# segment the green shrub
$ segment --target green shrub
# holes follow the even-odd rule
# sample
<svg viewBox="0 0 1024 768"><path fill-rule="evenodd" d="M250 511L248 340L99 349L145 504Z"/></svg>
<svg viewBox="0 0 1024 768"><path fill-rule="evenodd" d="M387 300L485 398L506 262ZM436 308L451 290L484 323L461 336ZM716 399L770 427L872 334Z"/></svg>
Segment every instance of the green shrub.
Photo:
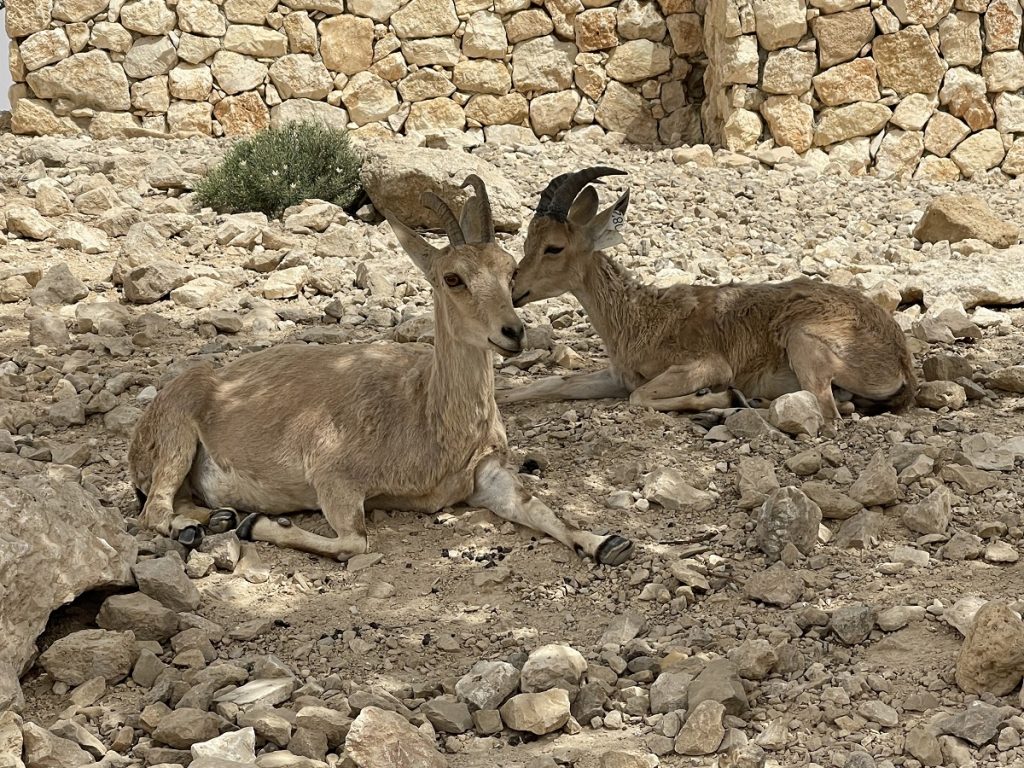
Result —
<svg viewBox="0 0 1024 768"><path fill-rule="evenodd" d="M309 198L321 199L345 207L353 203L360 194L359 172L362 159L350 144L347 132L329 127L319 122L291 122L236 142L222 161L201 180L195 189L198 202L223 213L259 211L270 217L277 217L287 208Z"/></svg>

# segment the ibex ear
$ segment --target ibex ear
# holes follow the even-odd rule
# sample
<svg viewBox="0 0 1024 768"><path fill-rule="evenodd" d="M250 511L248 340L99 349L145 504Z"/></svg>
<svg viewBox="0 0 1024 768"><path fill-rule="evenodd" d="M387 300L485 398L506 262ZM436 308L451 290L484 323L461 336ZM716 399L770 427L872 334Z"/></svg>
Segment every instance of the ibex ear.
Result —
<svg viewBox="0 0 1024 768"><path fill-rule="evenodd" d="M598 194L596 190L593 186L587 186L578 196L571 206L567 217L570 222L579 226L586 226L597 213L599 202Z"/></svg>
<svg viewBox="0 0 1024 768"><path fill-rule="evenodd" d="M430 245L417 233L403 224L390 211L383 211L384 216L392 228L399 242L403 249L422 272L429 276L431 262L442 251Z"/></svg>
<svg viewBox="0 0 1024 768"><path fill-rule="evenodd" d="M624 218L629 200L629 189L611 206L596 216L587 224L586 229L592 242L593 250L601 250L609 248L624 242L620 230L624 223Z"/></svg>

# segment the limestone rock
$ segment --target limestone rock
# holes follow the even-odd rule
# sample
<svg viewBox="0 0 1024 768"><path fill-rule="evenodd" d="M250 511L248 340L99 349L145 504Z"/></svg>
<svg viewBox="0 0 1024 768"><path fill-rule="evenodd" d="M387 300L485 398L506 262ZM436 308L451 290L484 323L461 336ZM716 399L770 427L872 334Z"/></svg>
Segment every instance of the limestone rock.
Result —
<svg viewBox="0 0 1024 768"><path fill-rule="evenodd" d="M27 79L33 93L40 99L66 99L77 106L113 111L123 111L130 108L130 100L128 80L122 67L112 62L105 52L97 50L74 54L54 65L29 73Z"/></svg>
<svg viewBox="0 0 1024 768"><path fill-rule="evenodd" d="M269 76L283 99L300 98L319 100L326 98L333 88L333 78L322 61L317 60L308 54L287 54L279 57L269 68Z"/></svg>
<svg viewBox="0 0 1024 768"><path fill-rule="evenodd" d="M987 129L967 137L952 151L951 158L957 165L965 177L969 178L978 173L986 171L999 165L1003 160L1006 154L1001 135L994 129Z"/></svg>
<svg viewBox="0 0 1024 768"><path fill-rule="evenodd" d="M201 764L206 764L206 760L231 761L236 763L249 764L255 763L255 730L251 727L244 727L239 730L227 733L205 741L193 743L190 748L194 762L202 761ZM210 763L209 768L218 768Z"/></svg>
<svg viewBox="0 0 1024 768"><path fill-rule="evenodd" d="M829 625L833 633L843 643L847 645L855 645L865 641L875 625L876 612L871 607L861 603L853 603L837 609L832 615Z"/></svg>
<svg viewBox="0 0 1024 768"><path fill-rule="evenodd" d="M703 53L704 47L702 17L698 14L688 12L669 15L665 20L674 51L677 55L693 59Z"/></svg>
<svg viewBox="0 0 1024 768"><path fill-rule="evenodd" d="M813 33L818 42L820 67L826 68L855 58L863 47L875 37L875 23L869 8L860 9L816 17L811 23Z"/></svg>
<svg viewBox="0 0 1024 768"><path fill-rule="evenodd" d="M212 72L217 84L226 94L233 95L246 91L250 91L263 84L268 72L268 67L254 59L232 51L221 50L215 54L212 66Z"/></svg>
<svg viewBox="0 0 1024 768"><path fill-rule="evenodd" d="M753 0L756 34L761 47L770 51L795 45L801 40L807 29L806 3L801 0Z"/></svg>
<svg viewBox="0 0 1024 768"><path fill-rule="evenodd" d="M184 567L180 558L173 554L138 562L133 569L140 591L153 598L172 610L178 612L194 611L200 603L200 596L194 584L184 573Z"/></svg>
<svg viewBox="0 0 1024 768"><path fill-rule="evenodd" d="M931 28L937 25L952 10L953 0L890 0L887 6L896 16L903 25L921 25L926 28Z"/></svg>
<svg viewBox="0 0 1024 768"><path fill-rule="evenodd" d="M898 32L882 35L875 39L873 45L873 57L877 65L881 84L900 93L918 93L931 94L937 92L944 73L943 64L925 29L920 26L910 26Z"/></svg>
<svg viewBox="0 0 1024 768"><path fill-rule="evenodd" d="M982 62L982 44L980 14L957 11L943 18L939 25L940 49L943 58L950 67L964 66L969 67L977 67Z"/></svg>
<svg viewBox="0 0 1024 768"><path fill-rule="evenodd" d="M179 28L185 32L209 36L219 36L224 35L227 29L227 23L219 7L209 0L180 0L176 6L179 22Z"/></svg>
<svg viewBox="0 0 1024 768"><path fill-rule="evenodd" d="M348 123L348 115L345 110L326 103L305 99L291 99L274 106L270 111L270 126L279 126L289 122L308 120L315 120L340 130L346 128ZM247 117L246 125L250 123Z"/></svg>
<svg viewBox="0 0 1024 768"><path fill-rule="evenodd" d="M23 37L46 30L50 25L52 4L48 2L14 2L6 11L6 33L11 40Z"/></svg>
<svg viewBox="0 0 1024 768"><path fill-rule="evenodd" d="M640 144L651 144L657 141L657 125L648 106L640 94L616 81L610 81L598 104L595 114L596 122L609 131L621 132L631 141Z"/></svg>
<svg viewBox="0 0 1024 768"><path fill-rule="evenodd" d="M851 487L849 494L852 498L866 506L884 506L894 503L898 497L897 474L884 450L880 449L874 453L868 464Z"/></svg>
<svg viewBox="0 0 1024 768"><path fill-rule="evenodd" d="M374 706L369 706L361 710L351 727L345 743L345 754L360 768L447 768L448 760L436 750L432 742L400 715Z"/></svg>
<svg viewBox="0 0 1024 768"><path fill-rule="evenodd" d="M503 721L513 730L529 732L539 736L559 729L567 723L570 716L570 700L567 692L559 687L540 693L525 693L514 696L505 703L500 709Z"/></svg>
<svg viewBox="0 0 1024 768"><path fill-rule="evenodd" d="M384 120L398 110L399 103L396 91L387 81L369 72L360 72L350 78L348 83L342 92L342 100L352 120L360 125Z"/></svg>
<svg viewBox="0 0 1024 768"><path fill-rule="evenodd" d="M684 725L675 740L674 745L675 752L684 755L705 755L715 753L726 733L722 721L726 708L718 701L706 699L691 709Z"/></svg>
<svg viewBox="0 0 1024 768"><path fill-rule="evenodd" d="M813 78L813 86L820 101L827 106L838 106L858 102L870 102L879 100L876 66L871 58L862 58L845 64L841 64L831 68ZM898 106L893 121L900 112ZM924 126L923 121L919 128Z"/></svg>
<svg viewBox="0 0 1024 768"><path fill-rule="evenodd" d="M102 605L96 619L97 625L104 629L113 630L132 630L137 639L161 641L167 640L178 631L178 619L177 614L141 592L124 595L114 595L106 599Z"/></svg>
<svg viewBox="0 0 1024 768"><path fill-rule="evenodd" d="M633 83L653 78L668 71L671 67L671 48L645 39L629 41L619 44L611 53L606 66L607 73L612 79L625 83Z"/></svg>
<svg viewBox="0 0 1024 768"><path fill-rule="evenodd" d="M127 677L133 664L135 652L135 637L132 631L117 632L100 629L88 629L74 632L54 642L39 658L39 663L54 679L73 685L79 685L96 677L102 677L109 683L116 683Z"/></svg>
<svg viewBox="0 0 1024 768"><path fill-rule="evenodd" d="M819 113L815 139L815 146L826 146L857 137L874 135L885 126L892 114L888 107L877 103L860 102L852 105L826 109Z"/></svg>
<svg viewBox="0 0 1024 768"><path fill-rule="evenodd" d="M685 672L661 672L650 688L650 706L653 713L666 713L682 709L686 706L688 687L693 679L693 675Z"/></svg>
<svg viewBox="0 0 1024 768"><path fill-rule="evenodd" d="M188 749L194 744L211 740L219 735L216 715L193 708L183 707L166 713L162 716L152 734L154 740L176 749Z"/></svg>
<svg viewBox="0 0 1024 768"><path fill-rule="evenodd" d="M783 95L800 95L807 92L811 87L813 78L817 70L817 60L813 52L799 50L795 48L787 48L769 53L765 62L761 85L762 89L767 93Z"/></svg>
<svg viewBox="0 0 1024 768"><path fill-rule="evenodd" d="M708 663L689 686L687 692L687 711L693 713L704 701L714 701L720 703L728 715L740 716L745 713L749 705L744 686L735 664L727 659L717 659Z"/></svg>
<svg viewBox="0 0 1024 768"><path fill-rule="evenodd" d="M62 60L71 54L70 45L66 34L63 29L55 29L36 33L24 40L19 47L19 53L25 68L31 71Z"/></svg>
<svg viewBox="0 0 1024 768"><path fill-rule="evenodd" d="M38 281L33 289L31 298L33 306L48 306L64 304L73 304L80 301L88 296L89 290L85 284L73 274L67 264L61 263L49 268ZM8 220L10 223L11 209L8 209Z"/></svg>
<svg viewBox="0 0 1024 768"><path fill-rule="evenodd" d="M456 695L473 709L482 710L496 710L510 696L517 690L519 683L519 671L508 662L494 661L478 661L456 684Z"/></svg>
<svg viewBox="0 0 1024 768"><path fill-rule="evenodd" d="M923 242L935 242L946 241L953 243L968 239L982 240L998 248L1007 248L1016 244L1020 236L1019 228L1011 222L1004 221L995 214L984 200L974 195L945 195L932 200L913 235Z"/></svg>
<svg viewBox="0 0 1024 768"><path fill-rule="evenodd" d="M24 746L24 765L32 767L74 768L91 765L95 762L88 752L72 740L60 737L32 722L27 722L22 725L22 734ZM20 760L13 765L20 765Z"/></svg>
<svg viewBox="0 0 1024 768"><path fill-rule="evenodd" d="M416 38L425 38L452 35L458 27L459 20L452 0L412 0L391 15L390 22L399 38L405 39Z"/></svg>
<svg viewBox="0 0 1024 768"><path fill-rule="evenodd" d="M324 65L332 71L352 75L368 69L373 60L373 48L374 36L373 23L371 19L347 15L338 15L326 19L319 25L320 39L320 51Z"/></svg>
<svg viewBox="0 0 1024 768"><path fill-rule="evenodd" d="M521 92L531 91L538 94L565 90L571 86L573 74L573 63L578 50L574 44L560 41L552 35L533 39L517 44L514 49L512 58L513 70L512 77L516 89Z"/></svg>
<svg viewBox="0 0 1024 768"><path fill-rule="evenodd" d="M1020 46L1022 30L1022 8L1019 0L992 0L988 5L984 15L985 37L985 49L992 52L1017 50Z"/></svg>
<svg viewBox="0 0 1024 768"><path fill-rule="evenodd" d="M677 511L687 514L698 514L711 508L714 502L713 497L707 492L694 488L688 484L678 470L670 467L656 470L645 477L644 490L645 497L670 511Z"/></svg>
<svg viewBox="0 0 1024 768"><path fill-rule="evenodd" d="M505 28L502 23L501 16L483 10L475 13L467 20L466 28L462 43L462 48L465 55L471 58L500 59L504 57L508 44Z"/></svg>
<svg viewBox="0 0 1024 768"><path fill-rule="evenodd" d="M935 113L928 122L925 131L925 149L941 158L946 158L950 153L970 132L970 128L960 120L949 113L940 111Z"/></svg>
<svg viewBox="0 0 1024 768"><path fill-rule="evenodd" d="M0 646L0 709L20 701L19 677L34 654L35 639L45 628L50 612L88 590L131 583L131 566L136 557L137 547L135 540L124 532L124 522L116 510L98 505L79 485L55 472L48 476L28 472L7 454L0 454L0 503L9 537L0 538L0 582L5 588L4 610L0 612L0 632L6 640Z"/></svg>
<svg viewBox="0 0 1024 768"><path fill-rule="evenodd" d="M804 554L809 554L817 543L818 529L822 519L821 510L799 489L792 487L784 487L772 493L765 502L759 514L755 534L759 548L772 559L778 558L786 544L792 544Z"/></svg>
<svg viewBox="0 0 1024 768"><path fill-rule="evenodd" d="M557 644L551 644L540 647L531 653L521 671L521 690L525 693L534 693L546 691L553 688L559 688L567 691L573 699L579 689L580 682L587 668L587 662L579 652L569 646Z"/></svg>
<svg viewBox="0 0 1024 768"><path fill-rule="evenodd" d="M164 36L138 37L125 57L124 64L124 72L129 76L135 79L143 79L167 74L177 65L178 59L175 48L168 37Z"/></svg>
<svg viewBox="0 0 1024 768"><path fill-rule="evenodd" d="M735 38L727 39L721 42L719 59L716 63L717 72L723 85L734 84L748 84L753 85L758 82L759 68L759 58L757 42L755 37L750 35L742 35Z"/></svg>
<svg viewBox="0 0 1024 768"><path fill-rule="evenodd" d="M876 165L876 173L881 177L909 178L917 167L924 150L924 137L922 132L893 130L888 132L883 138L875 159Z"/></svg>
<svg viewBox="0 0 1024 768"><path fill-rule="evenodd" d="M615 48L620 42L617 32L617 14L614 8L588 9L576 15L574 22L575 42L580 51L589 52Z"/></svg>
<svg viewBox="0 0 1024 768"><path fill-rule="evenodd" d="M782 431L791 434L807 434L815 437L825 422L818 406L817 400L812 393L805 391L800 391L785 394L772 401L768 417L770 423Z"/></svg>
<svg viewBox="0 0 1024 768"><path fill-rule="evenodd" d="M168 8L164 0L136 0L127 3L121 8L120 21L125 28L139 33L146 36L154 36L167 34L174 28L177 21L177 15Z"/></svg>
<svg viewBox="0 0 1024 768"><path fill-rule="evenodd" d="M942 87L939 93L940 103L947 108L950 114L962 119L975 131L991 127L994 123L994 112L987 98L985 81L983 77L961 66L950 70L946 73Z"/></svg>
<svg viewBox="0 0 1024 768"><path fill-rule="evenodd" d="M1007 695L1019 687L1024 676L1024 622L1003 603L993 601L985 604L977 613L969 629L956 664L956 683L966 693L982 694L987 693L997 696Z"/></svg>
<svg viewBox="0 0 1024 768"><path fill-rule="evenodd" d="M804 583L799 574L789 569L780 561L767 569L751 576L744 585L744 591L747 596L760 602L787 607L798 601L803 593Z"/></svg>
<svg viewBox="0 0 1024 768"><path fill-rule="evenodd" d="M571 127L573 117L580 103L580 96L576 91L570 90L557 93L540 95L530 102L530 122L536 135L543 136L552 136Z"/></svg>
<svg viewBox="0 0 1024 768"><path fill-rule="evenodd" d="M487 93L499 95L508 93L511 88L512 82L509 71L503 62L488 60L480 60L472 61L468 60L457 63L453 73L454 84L459 90L474 93ZM440 80L447 80L442 75Z"/></svg>
<svg viewBox="0 0 1024 768"><path fill-rule="evenodd" d="M500 231L517 231L521 225L519 192L496 169L485 161L467 153L452 153L431 149L411 149L403 147L400 151L383 147L367 152L361 172L362 183L377 210L390 210L409 227L438 227L440 223L433 212L423 207L419 200L423 193L429 191L441 196L458 211L469 194L459 187L469 174L476 173L486 183L496 227Z"/></svg>
<svg viewBox="0 0 1024 768"><path fill-rule="evenodd" d="M758 458L741 458L737 470L737 484L740 495L739 506L743 509L752 509L763 504L770 494L779 488L779 483L772 463L766 459Z"/></svg>
<svg viewBox="0 0 1024 768"><path fill-rule="evenodd" d="M810 106L801 102L794 96L772 96L765 100L761 109L773 138L779 147L790 147L797 153L806 152L813 145L813 124L814 112Z"/></svg>

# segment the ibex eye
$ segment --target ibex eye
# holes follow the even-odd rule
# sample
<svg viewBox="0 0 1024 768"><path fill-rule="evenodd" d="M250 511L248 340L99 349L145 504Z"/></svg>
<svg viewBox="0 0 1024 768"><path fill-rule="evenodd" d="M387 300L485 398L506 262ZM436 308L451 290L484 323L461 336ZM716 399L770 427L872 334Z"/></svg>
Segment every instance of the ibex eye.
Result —
<svg viewBox="0 0 1024 768"><path fill-rule="evenodd" d="M449 287L454 288L463 285L463 281L460 276L454 273L449 273L444 276L445 284Z"/></svg>
<svg viewBox="0 0 1024 768"><path fill-rule="evenodd" d="M549 246L545 249L545 253L551 255L556 255L560 253L564 250L564 247L559 246L555 246L551 245L553 246Z"/></svg>
<svg viewBox="0 0 1024 768"><path fill-rule="evenodd" d="M512 274L510 278L510 285L512 282L513 284L516 279L518 275L518 269L515 269Z"/></svg>

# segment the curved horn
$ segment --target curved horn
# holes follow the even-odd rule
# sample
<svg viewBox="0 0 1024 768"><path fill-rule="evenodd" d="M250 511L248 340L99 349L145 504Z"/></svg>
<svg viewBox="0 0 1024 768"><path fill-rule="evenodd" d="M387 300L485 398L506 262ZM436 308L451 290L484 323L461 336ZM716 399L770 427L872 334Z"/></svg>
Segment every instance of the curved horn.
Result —
<svg viewBox="0 0 1024 768"><path fill-rule="evenodd" d="M420 199L421 203L435 213L440 219L445 229L450 243L455 246L464 245L466 240L458 219L445 201L432 192L425 192Z"/></svg>
<svg viewBox="0 0 1024 768"><path fill-rule="evenodd" d="M572 203L584 187L591 182L603 176L612 175L625 175L626 171L604 166L597 166L575 172L562 174L552 179L542 193L536 211L537 215L548 216L560 221L565 221Z"/></svg>
<svg viewBox="0 0 1024 768"><path fill-rule="evenodd" d="M462 188L472 187L475 195L467 200L463 207L460 222L463 231L470 242L483 243L495 241L495 228L488 194L483 180L475 174L470 174L462 184Z"/></svg>

